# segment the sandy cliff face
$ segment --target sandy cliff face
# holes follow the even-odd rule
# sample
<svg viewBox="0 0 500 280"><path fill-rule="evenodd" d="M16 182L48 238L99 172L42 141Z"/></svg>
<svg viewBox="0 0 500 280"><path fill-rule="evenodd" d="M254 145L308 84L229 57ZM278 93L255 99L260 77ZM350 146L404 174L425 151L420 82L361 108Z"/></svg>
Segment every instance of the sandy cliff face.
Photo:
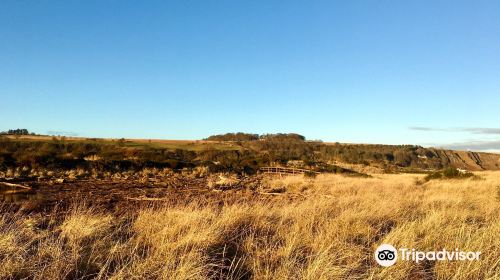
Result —
<svg viewBox="0 0 500 280"><path fill-rule="evenodd" d="M477 152L463 151L441 150L435 150L439 157L441 157L443 162L448 162L451 166L472 171L491 170L500 170L500 154L485 153Z"/></svg>

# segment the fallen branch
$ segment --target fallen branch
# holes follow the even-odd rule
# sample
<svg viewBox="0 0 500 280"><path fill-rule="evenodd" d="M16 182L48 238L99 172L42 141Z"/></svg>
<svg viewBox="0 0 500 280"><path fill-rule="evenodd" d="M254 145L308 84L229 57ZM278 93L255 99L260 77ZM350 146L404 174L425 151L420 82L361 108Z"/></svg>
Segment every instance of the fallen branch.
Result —
<svg viewBox="0 0 500 280"><path fill-rule="evenodd" d="M0 182L0 184L10 187L20 188L24 189L29 190L33 189L31 187L18 184L4 182Z"/></svg>

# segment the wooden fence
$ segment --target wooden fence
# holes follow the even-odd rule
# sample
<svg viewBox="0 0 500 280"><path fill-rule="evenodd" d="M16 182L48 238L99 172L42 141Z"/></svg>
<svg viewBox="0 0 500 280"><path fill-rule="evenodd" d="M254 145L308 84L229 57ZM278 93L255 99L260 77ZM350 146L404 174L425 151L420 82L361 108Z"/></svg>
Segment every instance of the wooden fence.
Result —
<svg viewBox="0 0 500 280"><path fill-rule="evenodd" d="M282 167L261 167L260 169L263 173L276 174L293 174L291 175L297 174L312 173L316 174L320 174L321 173L316 171L305 169L294 168Z"/></svg>

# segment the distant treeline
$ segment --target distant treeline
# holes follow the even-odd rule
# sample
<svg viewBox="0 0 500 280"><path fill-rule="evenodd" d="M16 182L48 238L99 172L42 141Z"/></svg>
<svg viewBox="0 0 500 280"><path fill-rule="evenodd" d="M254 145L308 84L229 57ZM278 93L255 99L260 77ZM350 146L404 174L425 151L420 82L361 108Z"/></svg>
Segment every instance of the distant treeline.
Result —
<svg viewBox="0 0 500 280"><path fill-rule="evenodd" d="M26 129L11 129L7 131L0 132L1 135L35 135L35 133L31 133Z"/></svg>
<svg viewBox="0 0 500 280"><path fill-rule="evenodd" d="M238 132L239 133L230 133L218 135L214 135L209 137L203 140L218 141L251 141L271 139L276 139L293 140L304 141L307 139L303 136L298 134L292 133L263 134L263 135Z"/></svg>
<svg viewBox="0 0 500 280"><path fill-rule="evenodd" d="M127 170L140 169L146 167L166 167L174 169L191 168L198 166L206 166L212 172L225 171L252 173L257 171L259 167L273 165L285 165L290 161L300 161L307 168L328 170L327 164L336 161L356 164L375 165L389 170L398 168L419 169L439 169L449 166L450 162L447 157L440 155L440 151L411 145L365 145L327 144L319 142L307 142L303 136L296 134L266 134L250 140L217 140L221 141L237 141L237 149L207 148L193 151L182 149L156 148L152 146L132 147L123 145L122 141L113 142L103 141L67 141L55 138L48 141L17 140L0 137L0 170L15 167L68 169L73 168L95 168L103 170ZM240 139L232 137L237 134L224 135L225 139ZM221 139L220 136L213 136L206 139Z"/></svg>

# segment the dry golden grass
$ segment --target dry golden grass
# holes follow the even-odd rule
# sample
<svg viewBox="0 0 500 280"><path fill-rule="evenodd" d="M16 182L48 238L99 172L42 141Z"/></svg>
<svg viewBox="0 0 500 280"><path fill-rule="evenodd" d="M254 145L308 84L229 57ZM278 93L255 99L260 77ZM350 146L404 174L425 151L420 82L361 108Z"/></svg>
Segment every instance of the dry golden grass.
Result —
<svg viewBox="0 0 500 280"><path fill-rule="evenodd" d="M280 195L272 196L268 202L242 203L221 207L192 204L188 206L145 208L126 216L118 216L79 205L59 218L57 210L49 217L5 212L0 219L0 278L67 279L211 279L467 279L500 279L500 172L485 172L480 174L483 180L471 179L462 180L434 181L420 185L415 184L420 175L377 175L373 178L354 178L338 176L319 176L314 179L291 177L270 180L263 192L280 188ZM465 251L482 251L481 259L477 261L408 262L400 261L390 268L379 267L373 259L374 249L382 243L389 243L397 247L413 247L423 251L460 248Z"/></svg>

